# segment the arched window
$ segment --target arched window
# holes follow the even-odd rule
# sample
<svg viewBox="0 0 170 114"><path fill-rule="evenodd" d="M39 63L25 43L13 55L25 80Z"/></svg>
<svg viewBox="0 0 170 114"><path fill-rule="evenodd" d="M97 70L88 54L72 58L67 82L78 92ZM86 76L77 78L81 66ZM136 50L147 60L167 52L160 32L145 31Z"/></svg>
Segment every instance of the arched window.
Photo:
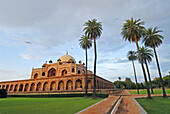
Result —
<svg viewBox="0 0 170 114"><path fill-rule="evenodd" d="M73 88L73 82L70 80L68 80L66 86L66 90L72 90Z"/></svg>
<svg viewBox="0 0 170 114"><path fill-rule="evenodd" d="M72 72L75 72L75 70L76 69L72 68Z"/></svg>
<svg viewBox="0 0 170 114"><path fill-rule="evenodd" d="M5 87L5 85L3 85L2 88L3 90Z"/></svg>
<svg viewBox="0 0 170 114"><path fill-rule="evenodd" d="M23 84L21 84L19 88L19 91L22 91L23 89Z"/></svg>
<svg viewBox="0 0 170 114"><path fill-rule="evenodd" d="M61 80L58 84L58 90L64 90L64 82L62 81Z"/></svg>
<svg viewBox="0 0 170 114"><path fill-rule="evenodd" d="M9 85L7 85L6 88L7 92L9 88Z"/></svg>
<svg viewBox="0 0 170 114"><path fill-rule="evenodd" d="M79 89L82 90L82 82L79 78L77 81L76 79L75 88L75 89Z"/></svg>
<svg viewBox="0 0 170 114"><path fill-rule="evenodd" d="M80 74L80 70L78 70L78 74Z"/></svg>
<svg viewBox="0 0 170 114"><path fill-rule="evenodd" d="M43 91L48 91L48 82L45 82L43 86Z"/></svg>
<svg viewBox="0 0 170 114"><path fill-rule="evenodd" d="M87 81L88 89L92 89L92 84L91 80L89 80Z"/></svg>
<svg viewBox="0 0 170 114"><path fill-rule="evenodd" d="M14 92L16 92L18 88L18 84L16 84L14 88Z"/></svg>
<svg viewBox="0 0 170 114"><path fill-rule="evenodd" d="M43 71L42 76L45 76L45 72L44 73Z"/></svg>
<svg viewBox="0 0 170 114"><path fill-rule="evenodd" d="M64 69L62 72L62 76L68 75L67 74L67 70Z"/></svg>
<svg viewBox="0 0 170 114"><path fill-rule="evenodd" d="M25 86L25 87L24 91L28 91L29 87L28 89L29 86L28 82Z"/></svg>
<svg viewBox="0 0 170 114"><path fill-rule="evenodd" d="M53 68L51 68L48 72L48 76L46 77L51 77L56 75L56 70Z"/></svg>
<svg viewBox="0 0 170 114"><path fill-rule="evenodd" d="M34 79L37 79L38 77L38 73L34 74Z"/></svg>
<svg viewBox="0 0 170 114"><path fill-rule="evenodd" d="M85 71L84 68L82 72L84 75Z"/></svg>
<svg viewBox="0 0 170 114"><path fill-rule="evenodd" d="M35 91L35 84L33 82L30 87L30 91Z"/></svg>
<svg viewBox="0 0 170 114"><path fill-rule="evenodd" d="M13 84L12 86L11 84L9 92L10 91L14 90L13 89Z"/></svg>
<svg viewBox="0 0 170 114"><path fill-rule="evenodd" d="M40 91L41 89L41 85L40 81L37 85L36 91Z"/></svg>
<svg viewBox="0 0 170 114"><path fill-rule="evenodd" d="M55 91L56 89L56 83L53 81L50 86L50 90Z"/></svg>

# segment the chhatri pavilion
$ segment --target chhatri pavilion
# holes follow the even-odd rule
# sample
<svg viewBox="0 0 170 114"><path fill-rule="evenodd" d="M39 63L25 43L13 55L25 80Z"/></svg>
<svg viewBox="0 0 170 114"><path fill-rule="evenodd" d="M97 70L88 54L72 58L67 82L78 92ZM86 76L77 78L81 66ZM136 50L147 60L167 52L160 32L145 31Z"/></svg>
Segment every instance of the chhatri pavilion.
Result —
<svg viewBox="0 0 170 114"><path fill-rule="evenodd" d="M71 92L83 92L85 89L85 76L86 72L84 64L80 64L82 63L80 61L77 65L75 59L71 56L67 54L62 56L54 63L50 60L47 64L47 62L43 64L41 68L33 68L32 71L31 75L31 79L12 81L8 81L0 82L0 89L2 89L2 88L7 90L8 94L20 94L47 93L52 93ZM96 76L96 89L100 90L101 89L114 89L114 87L113 83L99 76ZM88 87L88 91L91 91L93 87L93 75L92 71L89 70L87 71L88 75L88 82L87 80Z"/></svg>

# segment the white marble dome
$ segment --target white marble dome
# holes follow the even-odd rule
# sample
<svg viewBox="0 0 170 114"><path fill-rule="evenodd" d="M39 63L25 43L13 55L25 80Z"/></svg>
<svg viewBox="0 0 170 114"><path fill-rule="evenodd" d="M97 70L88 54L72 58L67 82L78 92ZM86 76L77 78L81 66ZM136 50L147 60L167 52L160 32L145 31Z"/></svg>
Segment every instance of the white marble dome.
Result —
<svg viewBox="0 0 170 114"><path fill-rule="evenodd" d="M76 63L75 59L71 56L66 54L66 55L61 56L58 60L58 61L63 62L72 62Z"/></svg>

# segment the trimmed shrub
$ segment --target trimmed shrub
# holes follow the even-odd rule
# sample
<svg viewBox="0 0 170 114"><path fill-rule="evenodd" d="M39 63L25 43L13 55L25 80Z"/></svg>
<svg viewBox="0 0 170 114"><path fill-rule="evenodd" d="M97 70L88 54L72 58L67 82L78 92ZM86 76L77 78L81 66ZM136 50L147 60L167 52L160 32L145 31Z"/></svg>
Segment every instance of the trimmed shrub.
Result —
<svg viewBox="0 0 170 114"><path fill-rule="evenodd" d="M8 95L8 97L25 97L38 98L44 98L57 97L83 97L86 95L84 94L79 93L77 94L47 94L33 95ZM108 96L108 94L102 94L98 93L100 94L96 94L97 97L102 98L107 98ZM92 95L92 93L88 93L88 97L91 97Z"/></svg>
<svg viewBox="0 0 170 114"><path fill-rule="evenodd" d="M6 89L0 89L0 98L6 98L7 96L7 94Z"/></svg>

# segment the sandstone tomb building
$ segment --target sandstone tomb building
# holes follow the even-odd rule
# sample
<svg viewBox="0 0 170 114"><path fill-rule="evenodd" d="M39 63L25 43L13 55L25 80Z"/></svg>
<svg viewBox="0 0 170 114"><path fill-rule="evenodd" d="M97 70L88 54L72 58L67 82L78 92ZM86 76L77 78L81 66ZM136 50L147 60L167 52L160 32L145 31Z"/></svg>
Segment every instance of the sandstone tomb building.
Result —
<svg viewBox="0 0 170 114"><path fill-rule="evenodd" d="M41 68L33 68L32 71L31 75L31 79L23 80L12 81L8 81L0 82L0 89L2 89L2 88L7 90L8 94L18 94L47 93L52 93L71 92L80 92L85 90L85 76L86 72L85 67L81 62L77 65L75 59L71 56L67 54L62 56L58 59L56 63L53 63L50 59L49 63L44 63ZM114 87L113 83L99 76L96 76L96 89L113 89ZM89 69L88 71L88 91L92 90L93 86L93 74Z"/></svg>

